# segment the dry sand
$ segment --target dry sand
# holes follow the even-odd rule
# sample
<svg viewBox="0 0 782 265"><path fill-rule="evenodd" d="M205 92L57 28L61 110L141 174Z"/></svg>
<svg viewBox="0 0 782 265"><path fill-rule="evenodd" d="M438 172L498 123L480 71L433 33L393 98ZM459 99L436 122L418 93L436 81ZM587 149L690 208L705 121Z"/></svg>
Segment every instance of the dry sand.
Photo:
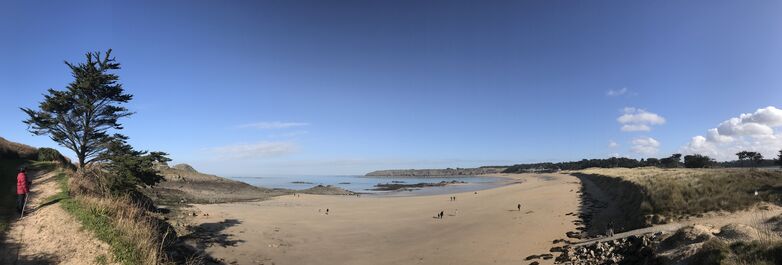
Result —
<svg viewBox="0 0 782 265"><path fill-rule="evenodd" d="M565 232L576 230L573 222L577 217L565 214L578 211L580 181L573 176L561 174L534 175L530 174L501 175L524 182L483 191L429 196L399 197L301 195L297 197L286 195L266 201L203 205L194 205L209 216L200 215L193 220L196 226L209 231L220 240L213 240L206 250L209 254L228 263L293 265L322 264L527 264L524 258L530 255L548 253L553 240L565 238ZM446 214L442 220L433 217L442 210ZM537 260L543 264L553 264L553 260ZM449 196L457 196L456 202L449 201ZM520 212L516 210L517 203L523 204Z"/></svg>

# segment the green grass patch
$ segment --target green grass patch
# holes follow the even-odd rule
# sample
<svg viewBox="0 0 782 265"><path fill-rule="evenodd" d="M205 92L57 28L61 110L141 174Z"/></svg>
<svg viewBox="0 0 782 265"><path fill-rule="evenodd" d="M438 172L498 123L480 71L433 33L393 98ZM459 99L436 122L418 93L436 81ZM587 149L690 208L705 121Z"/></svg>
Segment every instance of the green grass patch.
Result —
<svg viewBox="0 0 782 265"><path fill-rule="evenodd" d="M95 263L100 265L104 265L108 264L108 260L106 256L104 255L100 255L95 258Z"/></svg>

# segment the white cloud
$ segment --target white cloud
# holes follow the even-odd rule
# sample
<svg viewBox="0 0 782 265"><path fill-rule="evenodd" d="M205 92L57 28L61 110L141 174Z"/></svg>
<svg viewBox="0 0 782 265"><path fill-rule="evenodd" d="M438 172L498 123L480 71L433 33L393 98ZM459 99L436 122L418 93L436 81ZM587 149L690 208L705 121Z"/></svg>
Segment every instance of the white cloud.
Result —
<svg viewBox="0 0 782 265"><path fill-rule="evenodd" d="M239 128L244 128L265 129L284 129L288 128L308 126L310 123L296 122L282 122L277 121L273 122L259 122L255 123L243 124L236 127Z"/></svg>
<svg viewBox="0 0 782 265"><path fill-rule="evenodd" d="M618 143L614 142L616 141L610 140L609 141L608 147L610 148L614 148L618 147Z"/></svg>
<svg viewBox="0 0 782 265"><path fill-rule="evenodd" d="M665 118L657 114L641 109L629 107L623 108L623 113L617 120L621 125L622 123L621 131L627 132L644 131L650 131L652 126L657 125L661 125L666 122Z"/></svg>
<svg viewBox="0 0 782 265"><path fill-rule="evenodd" d="M629 90L625 87L623 87L623 88L615 90L608 90L606 93L607 96L620 96L626 94L628 91Z"/></svg>
<svg viewBox="0 0 782 265"><path fill-rule="evenodd" d="M651 127L647 125L643 124L626 124L621 127L621 131L626 132L645 131L650 131L651 129Z"/></svg>
<svg viewBox="0 0 782 265"><path fill-rule="evenodd" d="M262 142L247 144L240 144L230 145L212 148L208 150L214 154L219 158L224 159L244 159L264 157L275 157L293 153L299 148L295 143L289 142L276 142L262 141Z"/></svg>
<svg viewBox="0 0 782 265"><path fill-rule="evenodd" d="M708 129L704 137L700 135L693 137L687 145L681 148L683 153L691 154L696 153L710 156L719 160L732 160L736 159L735 153L742 151L754 151L759 152L767 157L773 157L782 147L782 133L775 132L774 128L782 126L782 110L770 106L768 107L759 109L752 113L745 113L722 122L715 128Z"/></svg>
<svg viewBox="0 0 782 265"><path fill-rule="evenodd" d="M703 140L707 140L711 142L722 143L728 143L734 141L733 137L719 134L718 130L717 128L713 128L708 130L706 136Z"/></svg>
<svg viewBox="0 0 782 265"><path fill-rule="evenodd" d="M649 137L640 137L632 140L632 144L631 151L638 154L645 155L651 155L656 154L659 148L660 144L656 139Z"/></svg>

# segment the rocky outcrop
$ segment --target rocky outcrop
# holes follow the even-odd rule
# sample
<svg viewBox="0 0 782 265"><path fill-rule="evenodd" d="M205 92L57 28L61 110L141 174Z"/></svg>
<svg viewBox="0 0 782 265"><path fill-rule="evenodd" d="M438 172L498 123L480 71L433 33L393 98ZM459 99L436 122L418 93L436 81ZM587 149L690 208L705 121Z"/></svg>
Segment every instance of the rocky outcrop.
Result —
<svg viewBox="0 0 782 265"><path fill-rule="evenodd" d="M307 194L324 195L355 195L355 193L351 191L334 186L330 185L318 185L311 188L299 191L299 192Z"/></svg>
<svg viewBox="0 0 782 265"><path fill-rule="evenodd" d="M405 190L409 190L407 191L419 189L427 187L439 187L448 185L453 184L462 184L467 182L461 181L453 180L451 181L443 181L435 183L424 183L408 184L394 183L376 184L375 188L369 189L375 191L386 191Z"/></svg>
<svg viewBox="0 0 782 265"><path fill-rule="evenodd" d="M180 170L186 172L195 173L199 173L193 167L187 164L178 164L171 167L174 169Z"/></svg>
<svg viewBox="0 0 782 265"><path fill-rule="evenodd" d="M143 190L144 193L158 203L163 204L206 203L218 203L238 201L257 200L261 200L280 195L290 193L290 191L284 190L270 189L253 186L249 184L213 175L201 173L190 166L185 164L180 164L173 167L162 165L157 166L160 175L162 175L164 180L153 186Z"/></svg>
<svg viewBox="0 0 782 265"><path fill-rule="evenodd" d="M662 233L634 236L586 245L576 246L566 246L551 250L562 253L554 261L558 264L596 264L601 265L606 264L653 264L655 257L654 252L663 235Z"/></svg>
<svg viewBox="0 0 782 265"><path fill-rule="evenodd" d="M395 170L384 170L374 171L366 174L366 176L385 177L435 177L458 176L470 176L490 174L498 174L505 170L505 168L499 167L483 167L479 168L463 168L431 169L417 169Z"/></svg>

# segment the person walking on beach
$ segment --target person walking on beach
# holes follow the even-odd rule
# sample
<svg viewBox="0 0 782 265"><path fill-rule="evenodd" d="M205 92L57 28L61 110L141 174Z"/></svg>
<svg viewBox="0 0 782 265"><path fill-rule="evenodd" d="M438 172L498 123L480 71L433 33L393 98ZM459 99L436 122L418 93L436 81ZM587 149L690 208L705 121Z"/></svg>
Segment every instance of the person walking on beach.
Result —
<svg viewBox="0 0 782 265"><path fill-rule="evenodd" d="M444 211L441 211L439 214L439 218L442 219L443 219L444 215Z"/></svg>
<svg viewBox="0 0 782 265"><path fill-rule="evenodd" d="M329 209L327 208L325 213L326 213L327 216L329 213Z"/></svg>
<svg viewBox="0 0 782 265"><path fill-rule="evenodd" d="M19 171L17 178L17 211L19 214L23 214L24 209L26 202L30 189L31 183L26 174L26 168L22 167Z"/></svg>
<svg viewBox="0 0 782 265"><path fill-rule="evenodd" d="M517 206L518 211L520 211L521 206L520 202Z"/></svg>

